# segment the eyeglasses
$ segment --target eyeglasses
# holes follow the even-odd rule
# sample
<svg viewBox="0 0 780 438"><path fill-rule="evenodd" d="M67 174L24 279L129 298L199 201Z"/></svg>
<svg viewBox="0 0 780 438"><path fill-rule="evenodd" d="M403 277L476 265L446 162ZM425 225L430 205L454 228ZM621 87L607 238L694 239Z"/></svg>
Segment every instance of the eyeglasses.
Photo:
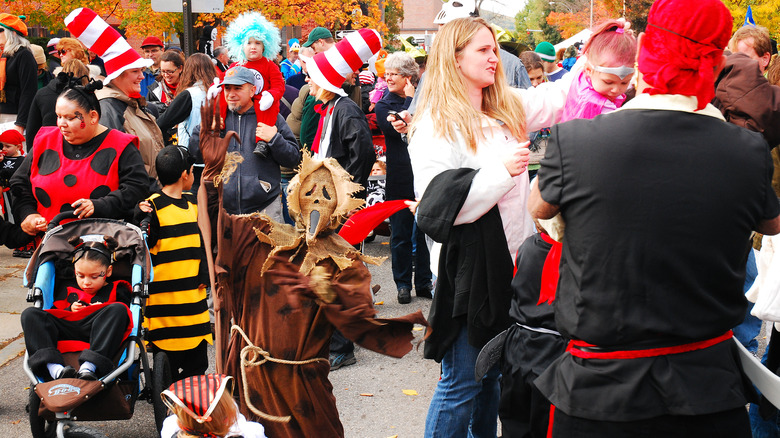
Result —
<svg viewBox="0 0 780 438"><path fill-rule="evenodd" d="M179 72L179 70L177 69L175 70L161 70L161 74L166 75L173 75Z"/></svg>

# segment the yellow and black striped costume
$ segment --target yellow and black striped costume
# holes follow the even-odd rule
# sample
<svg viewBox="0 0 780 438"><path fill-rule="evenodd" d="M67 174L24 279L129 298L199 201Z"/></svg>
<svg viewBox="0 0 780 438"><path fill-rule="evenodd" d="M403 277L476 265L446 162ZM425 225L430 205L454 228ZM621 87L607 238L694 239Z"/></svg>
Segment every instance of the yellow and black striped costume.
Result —
<svg viewBox="0 0 780 438"><path fill-rule="evenodd" d="M149 330L147 340L160 349L174 351L190 350L198 346L203 340L213 343L210 325L206 289L200 285L208 283L201 237L197 223L197 207L194 195L184 192L181 199L175 199L161 193L155 193L148 199L154 210L150 233L151 257L154 269L153 282L149 284L150 295L147 300L145 314L145 325Z"/></svg>

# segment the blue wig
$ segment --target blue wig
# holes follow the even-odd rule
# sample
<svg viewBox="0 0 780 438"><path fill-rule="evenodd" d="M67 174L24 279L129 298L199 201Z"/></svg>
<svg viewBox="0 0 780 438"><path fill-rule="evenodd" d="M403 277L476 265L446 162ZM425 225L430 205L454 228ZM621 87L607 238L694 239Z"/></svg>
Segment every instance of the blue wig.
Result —
<svg viewBox="0 0 780 438"><path fill-rule="evenodd" d="M281 38L278 30L275 25L258 12L248 12L239 15L227 28L226 35L228 51L231 58L239 62L243 62L247 61L243 48L250 38L261 41L264 47L263 57L273 61L276 57L280 50Z"/></svg>

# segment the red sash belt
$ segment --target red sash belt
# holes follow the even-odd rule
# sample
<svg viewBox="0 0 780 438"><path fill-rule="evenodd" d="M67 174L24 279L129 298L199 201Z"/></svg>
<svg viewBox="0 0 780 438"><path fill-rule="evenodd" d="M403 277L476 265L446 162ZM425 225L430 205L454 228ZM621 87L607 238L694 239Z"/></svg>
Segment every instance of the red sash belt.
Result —
<svg viewBox="0 0 780 438"><path fill-rule="evenodd" d="M633 350L601 351L592 351L587 349L600 347L578 340L571 340L567 347L567 351L574 356L585 359L630 359L654 357L681 353L704 349L732 338L733 333L731 330L717 337L711 339L673 346L667 347Z"/></svg>

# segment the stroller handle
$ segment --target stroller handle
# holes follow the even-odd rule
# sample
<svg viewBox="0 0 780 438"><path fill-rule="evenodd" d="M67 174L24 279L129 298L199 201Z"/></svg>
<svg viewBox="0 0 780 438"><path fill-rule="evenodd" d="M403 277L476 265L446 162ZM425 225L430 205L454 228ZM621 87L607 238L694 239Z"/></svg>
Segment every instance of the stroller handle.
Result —
<svg viewBox="0 0 780 438"><path fill-rule="evenodd" d="M74 211L70 211L62 212L58 214L48 222L47 231L49 231L59 225L60 221L67 219L76 218Z"/></svg>

